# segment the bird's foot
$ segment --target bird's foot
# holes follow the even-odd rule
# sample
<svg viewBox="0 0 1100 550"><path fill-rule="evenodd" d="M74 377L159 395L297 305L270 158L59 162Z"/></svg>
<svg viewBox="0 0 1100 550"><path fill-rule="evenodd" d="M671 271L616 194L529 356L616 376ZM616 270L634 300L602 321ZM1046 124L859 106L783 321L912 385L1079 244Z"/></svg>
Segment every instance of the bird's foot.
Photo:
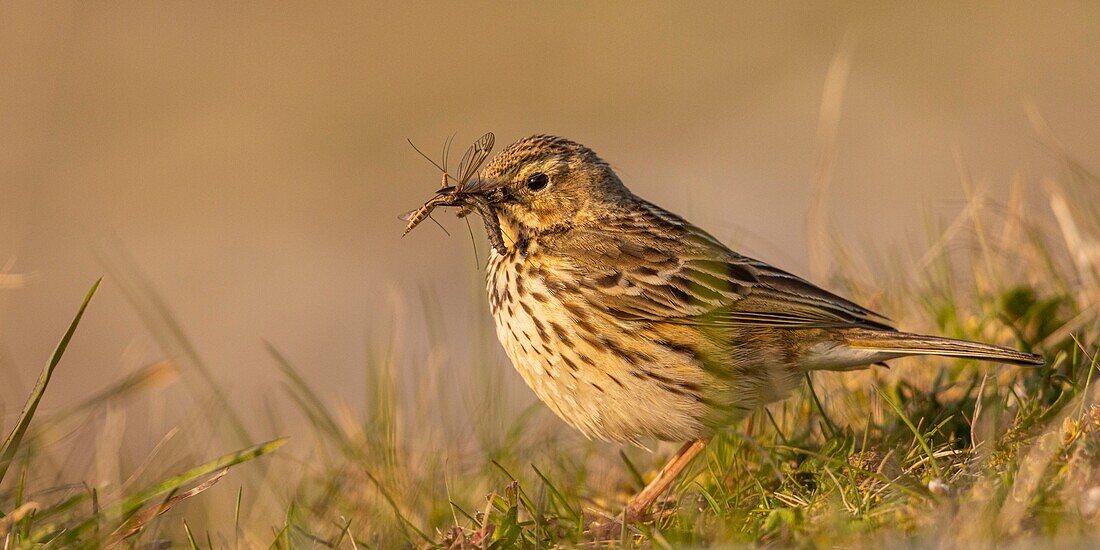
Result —
<svg viewBox="0 0 1100 550"><path fill-rule="evenodd" d="M677 504L673 501L663 501L653 506L651 510L632 511L629 505L620 515L613 515L601 510L589 509L585 510L583 516L586 537L595 542L621 540L625 537L642 534L638 527L658 521L675 514Z"/></svg>

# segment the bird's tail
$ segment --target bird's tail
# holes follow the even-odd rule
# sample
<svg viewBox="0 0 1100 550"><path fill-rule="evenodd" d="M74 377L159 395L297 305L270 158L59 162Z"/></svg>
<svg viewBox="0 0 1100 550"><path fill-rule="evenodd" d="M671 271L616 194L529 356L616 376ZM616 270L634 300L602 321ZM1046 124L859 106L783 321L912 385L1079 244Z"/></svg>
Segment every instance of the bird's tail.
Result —
<svg viewBox="0 0 1100 550"><path fill-rule="evenodd" d="M1041 356L1008 348L963 340L932 336L880 330L862 330L849 335L845 342L847 348L879 356L884 356L882 360L914 355L931 355L980 360L1027 366L1039 366L1046 363Z"/></svg>

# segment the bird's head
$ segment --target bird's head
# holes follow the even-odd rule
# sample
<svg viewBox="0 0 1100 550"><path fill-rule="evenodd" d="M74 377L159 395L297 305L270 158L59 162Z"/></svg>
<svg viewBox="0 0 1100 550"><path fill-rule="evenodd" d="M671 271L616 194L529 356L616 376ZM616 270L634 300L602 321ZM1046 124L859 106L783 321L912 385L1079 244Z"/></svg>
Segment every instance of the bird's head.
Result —
<svg viewBox="0 0 1100 550"><path fill-rule="evenodd" d="M508 243L550 232L565 231L575 227L592 227L613 208L632 196L608 164L587 147L562 137L543 135L535 135L513 143L488 162L479 175L476 170L492 148L493 136L487 133L467 152L460 177L451 179L456 184L443 186L421 207L402 216L407 222L406 235L438 207L461 207L460 217L472 212L479 214L484 220L490 241L500 254L506 253Z"/></svg>
<svg viewBox="0 0 1100 550"><path fill-rule="evenodd" d="M543 232L567 229L573 226L593 222L611 205L630 194L608 164L587 147L562 137L543 135L535 135L513 143L491 160L482 171L479 182L467 189L470 193L482 193L493 212L499 216L502 229L514 239L518 234L536 235Z"/></svg>

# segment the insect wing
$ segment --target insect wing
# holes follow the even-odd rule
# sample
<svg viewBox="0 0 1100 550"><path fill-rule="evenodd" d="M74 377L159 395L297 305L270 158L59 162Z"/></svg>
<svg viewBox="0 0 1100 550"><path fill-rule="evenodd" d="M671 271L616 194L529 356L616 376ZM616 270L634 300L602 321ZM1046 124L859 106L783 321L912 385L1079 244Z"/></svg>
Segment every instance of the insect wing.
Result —
<svg viewBox="0 0 1100 550"><path fill-rule="evenodd" d="M459 171L458 186L460 187L466 184L477 171L487 158L491 152L495 141L494 133L490 132L484 135L479 139L467 150L462 159L460 164Z"/></svg>

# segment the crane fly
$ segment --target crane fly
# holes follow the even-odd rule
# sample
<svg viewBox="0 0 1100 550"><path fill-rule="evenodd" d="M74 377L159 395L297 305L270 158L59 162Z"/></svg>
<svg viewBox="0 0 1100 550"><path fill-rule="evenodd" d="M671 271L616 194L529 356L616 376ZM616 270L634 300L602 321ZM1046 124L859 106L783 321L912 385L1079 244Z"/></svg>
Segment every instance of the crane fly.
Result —
<svg viewBox="0 0 1100 550"><path fill-rule="evenodd" d="M407 222L403 234L407 234L431 215L435 208L451 206L460 207L458 217L464 217L472 213L477 213L482 217L489 240L495 249L502 254L506 252L498 220L482 196L475 194L464 194L465 189L473 183L480 183L479 170L491 153L495 140L494 134L490 132L485 134L470 146L461 159L457 177L451 175L446 168L447 144L444 153L444 164L441 166L433 161L413 145L414 149L442 171L441 186L434 196L421 206L402 215L400 219Z"/></svg>

